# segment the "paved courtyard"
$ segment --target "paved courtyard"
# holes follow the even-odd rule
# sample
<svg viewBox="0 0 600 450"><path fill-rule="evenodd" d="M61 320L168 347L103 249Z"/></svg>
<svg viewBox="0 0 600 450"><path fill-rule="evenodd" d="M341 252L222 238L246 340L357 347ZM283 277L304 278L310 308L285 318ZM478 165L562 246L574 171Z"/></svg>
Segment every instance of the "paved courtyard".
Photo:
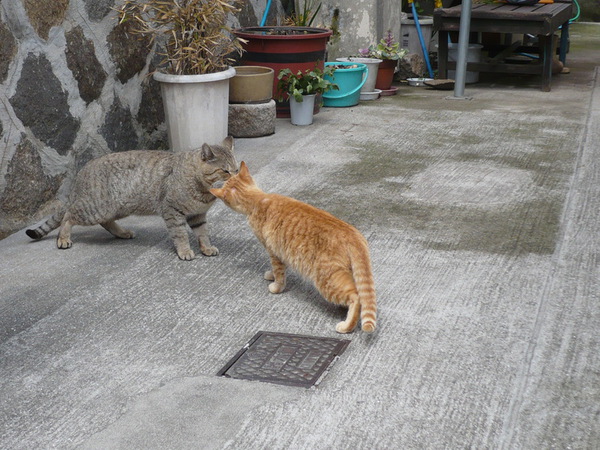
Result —
<svg viewBox="0 0 600 450"><path fill-rule="evenodd" d="M0 448L175 449L434 449L446 448L589 449L600 448L600 68L600 26L573 25L571 31L570 73L555 76L550 94L539 91L539 78L483 76L480 83L465 88L470 100L450 100L451 92L401 86L397 95L343 109L323 108L310 127L296 127L278 118L274 136L236 140L236 151L264 190L289 195L325 209L358 227L369 241L378 297L378 328L371 336L359 331L341 337L333 329L346 311L324 301L310 284L291 274L286 292L272 296L262 276L269 260L243 219L219 203L209 214L212 239L220 255L179 262L160 218L131 217L122 222L137 233L135 240L116 240L100 227L74 228L72 250L55 249L56 231L40 242L31 242L22 231L0 241ZM352 340L317 387L309 389L219 377L215 374L260 330Z"/></svg>

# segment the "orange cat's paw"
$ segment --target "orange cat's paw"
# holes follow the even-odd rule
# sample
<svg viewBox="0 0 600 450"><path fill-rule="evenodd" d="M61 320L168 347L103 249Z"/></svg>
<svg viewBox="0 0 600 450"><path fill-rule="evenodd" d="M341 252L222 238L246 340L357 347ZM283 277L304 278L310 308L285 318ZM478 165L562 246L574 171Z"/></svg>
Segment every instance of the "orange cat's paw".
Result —
<svg viewBox="0 0 600 450"><path fill-rule="evenodd" d="M273 270L267 270L264 275L264 279L270 281L274 281L275 279L274 275L272 271Z"/></svg>
<svg viewBox="0 0 600 450"><path fill-rule="evenodd" d="M337 332L342 334L351 333L354 329L353 325L352 327L347 325L346 322L339 322L336 326L336 330Z"/></svg>
<svg viewBox="0 0 600 450"><path fill-rule="evenodd" d="M282 293L285 288L285 285L275 282L269 284L269 291L274 294Z"/></svg>

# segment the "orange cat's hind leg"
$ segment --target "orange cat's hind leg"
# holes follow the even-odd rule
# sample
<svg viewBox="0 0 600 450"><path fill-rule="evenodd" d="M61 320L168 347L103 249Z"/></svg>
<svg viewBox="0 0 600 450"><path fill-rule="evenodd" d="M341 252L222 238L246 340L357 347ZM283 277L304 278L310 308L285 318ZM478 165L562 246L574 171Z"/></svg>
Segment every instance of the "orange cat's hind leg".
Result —
<svg viewBox="0 0 600 450"><path fill-rule="evenodd" d="M270 255L272 270L266 271L264 275L264 278L269 281L273 282L269 284L269 291L274 294L282 293L285 288L286 284L286 280L285 271L286 267L284 263L278 258L275 255L271 254Z"/></svg>
<svg viewBox="0 0 600 450"><path fill-rule="evenodd" d="M349 306L348 313L345 321L339 322L336 326L336 331L343 334L352 332L355 328L358 323L359 318L360 314L360 304L357 297L356 301L352 302Z"/></svg>
<svg viewBox="0 0 600 450"><path fill-rule="evenodd" d="M331 275L319 289L322 295L330 302L343 305L348 307L348 312L345 320L337 324L336 329L337 333L349 333L353 331L359 322L361 308L358 295L353 278L350 272L343 270L339 270Z"/></svg>

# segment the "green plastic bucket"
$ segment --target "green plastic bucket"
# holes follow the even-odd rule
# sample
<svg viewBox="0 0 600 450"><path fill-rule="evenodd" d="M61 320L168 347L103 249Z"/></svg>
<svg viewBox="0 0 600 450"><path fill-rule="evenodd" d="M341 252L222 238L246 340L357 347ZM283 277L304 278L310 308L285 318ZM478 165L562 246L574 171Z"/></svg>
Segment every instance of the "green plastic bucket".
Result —
<svg viewBox="0 0 600 450"><path fill-rule="evenodd" d="M327 74L326 78L339 86L339 90L331 90L323 94L323 103L325 107L347 107L357 105L360 99L360 91L367 79L368 73L368 69L365 64L353 62L327 62L324 66L359 66L355 68L344 68L335 70L332 77Z"/></svg>

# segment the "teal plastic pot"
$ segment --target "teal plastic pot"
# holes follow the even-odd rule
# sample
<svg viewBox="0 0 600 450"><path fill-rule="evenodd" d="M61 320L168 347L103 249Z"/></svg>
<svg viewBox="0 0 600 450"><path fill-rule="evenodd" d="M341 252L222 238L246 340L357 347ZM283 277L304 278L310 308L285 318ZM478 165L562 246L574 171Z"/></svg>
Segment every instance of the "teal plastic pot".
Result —
<svg viewBox="0 0 600 450"><path fill-rule="evenodd" d="M348 107L357 105L360 99L360 91L367 79L368 75L368 69L365 64L353 62L327 62L324 66L351 66L356 65L356 68L343 68L335 70L332 77L327 75L326 78L339 86L339 90L331 90L323 94L323 103L325 107Z"/></svg>

